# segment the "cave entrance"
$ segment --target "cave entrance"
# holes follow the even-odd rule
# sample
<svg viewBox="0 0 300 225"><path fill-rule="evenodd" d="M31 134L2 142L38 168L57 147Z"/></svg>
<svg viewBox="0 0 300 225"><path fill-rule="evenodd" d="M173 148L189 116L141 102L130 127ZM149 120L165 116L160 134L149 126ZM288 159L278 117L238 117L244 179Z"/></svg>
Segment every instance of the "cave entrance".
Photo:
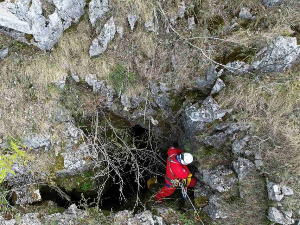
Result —
<svg viewBox="0 0 300 225"><path fill-rule="evenodd" d="M68 208L70 205L75 203L78 207L83 208L82 206L85 198L85 202L89 207L93 207L97 205L103 210L109 210L118 211L126 209L136 205L137 192L141 200L148 191L147 184L147 180L155 176L160 173L161 174L159 179L163 179L165 169L162 163L156 166L153 152L154 151L149 149L157 145L150 137L151 136L150 131L138 125L125 128L130 138L127 140L127 144L131 147L132 157L136 157L137 162L139 163L144 172L138 175L143 176L137 181L137 170L131 168L137 165L128 163L120 170L123 173L121 177L112 169L110 173L110 178L106 185L108 185L99 199L98 196L98 189L81 192L75 190L67 191L62 187L59 187L70 197L71 201L69 201L64 198L55 190L47 186L40 187L40 190L42 201L50 200L56 203L60 207ZM95 179L96 187L100 187L102 185ZM121 180L124 183L120 187ZM156 157L159 157L158 152ZM148 157L144 159L143 156Z"/></svg>

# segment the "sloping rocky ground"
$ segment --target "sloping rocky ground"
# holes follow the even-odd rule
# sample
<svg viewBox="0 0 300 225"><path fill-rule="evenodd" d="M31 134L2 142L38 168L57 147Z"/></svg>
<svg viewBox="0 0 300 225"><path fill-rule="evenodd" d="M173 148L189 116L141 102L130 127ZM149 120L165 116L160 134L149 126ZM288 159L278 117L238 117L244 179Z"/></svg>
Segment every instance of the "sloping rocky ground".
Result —
<svg viewBox="0 0 300 225"><path fill-rule="evenodd" d="M173 211L169 208L152 208L135 211L124 210L106 215L97 208L78 209L74 204L59 212L55 205L53 212L44 213L37 209L25 210L46 201L42 188L49 185L66 201L71 202L70 194L75 192L86 196L101 189L105 195L114 181L102 179L101 175L106 165L98 163L110 154L101 147L121 137L125 140L113 146L123 152L126 144L133 152L136 148L133 135L123 135L122 128L137 126L150 131L156 144L151 150L162 157L168 147L175 143L195 156L196 161L192 167L193 174L199 181L191 196L205 224L297 224L300 217L299 204L299 153L299 134L290 130L292 138L276 139L275 123L267 122L276 113L268 115L269 102L264 100L265 96L280 96L282 104L293 100L287 112L280 114L286 118L296 118L290 124L278 123L281 127L293 125L296 131L299 126L299 58L300 53L299 36L299 2L266 0L241 3L211 1L207 3L192 1L115 2L95 0L89 1L20 1L0 1L0 22L0 60L1 69L0 138L1 156L12 154L10 139L27 153L28 161L26 165L17 159L11 166L15 174L8 173L1 185L1 211L0 224L181 224L193 221L192 212ZM292 157L276 161L279 172L273 164L271 155L279 155L278 151L285 148L281 144L294 151L288 152ZM279 84L294 91L288 95L280 89L281 95L274 94L279 81L275 78L289 80ZM253 100L245 92L248 88L261 95ZM171 208L177 209L177 199L166 200ZM16 18L11 25L6 12L13 14ZM159 163L165 162L154 157L154 167L159 168ZM25 22L29 25L21 28L15 26ZM258 120L257 110L264 119ZM129 204L138 202L138 197Z"/></svg>

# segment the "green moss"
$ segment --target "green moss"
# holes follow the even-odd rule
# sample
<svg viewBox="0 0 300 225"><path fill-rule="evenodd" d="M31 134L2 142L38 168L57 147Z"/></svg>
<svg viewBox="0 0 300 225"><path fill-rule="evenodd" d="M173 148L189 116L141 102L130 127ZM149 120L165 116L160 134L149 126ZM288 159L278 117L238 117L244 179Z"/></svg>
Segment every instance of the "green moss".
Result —
<svg viewBox="0 0 300 225"><path fill-rule="evenodd" d="M203 206L208 204L209 200L209 197L205 196L202 196L198 197L194 199L195 203L195 206L198 207L203 207Z"/></svg>
<svg viewBox="0 0 300 225"><path fill-rule="evenodd" d="M66 191L70 192L73 190L74 190L78 192L85 192L89 191L94 190L94 172L92 171L87 171L82 174L80 174L68 177L67 180L64 176L64 178L59 178L56 183L61 187L65 188L66 190Z"/></svg>
<svg viewBox="0 0 300 225"><path fill-rule="evenodd" d="M55 166L55 171L58 171L64 169L64 160L63 156L59 153L57 157L56 155Z"/></svg>

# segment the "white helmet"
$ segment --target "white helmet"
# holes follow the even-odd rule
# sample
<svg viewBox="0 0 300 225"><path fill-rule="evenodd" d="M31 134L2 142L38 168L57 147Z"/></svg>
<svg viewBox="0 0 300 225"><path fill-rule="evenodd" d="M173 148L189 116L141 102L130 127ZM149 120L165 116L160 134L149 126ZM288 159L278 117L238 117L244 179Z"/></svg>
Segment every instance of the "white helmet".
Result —
<svg viewBox="0 0 300 225"><path fill-rule="evenodd" d="M181 164L186 165L187 165L193 162L193 156L189 153L183 153L181 154L180 155L180 160Z"/></svg>

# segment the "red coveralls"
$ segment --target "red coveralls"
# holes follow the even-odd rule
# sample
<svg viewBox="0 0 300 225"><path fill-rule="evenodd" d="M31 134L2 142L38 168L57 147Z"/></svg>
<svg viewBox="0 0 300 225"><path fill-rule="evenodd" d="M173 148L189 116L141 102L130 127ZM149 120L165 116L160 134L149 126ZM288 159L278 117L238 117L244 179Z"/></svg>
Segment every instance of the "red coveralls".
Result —
<svg viewBox="0 0 300 225"><path fill-rule="evenodd" d="M162 202L164 198L169 196L172 195L176 188L171 186L172 185L169 180L176 179L186 179L190 173L190 172L187 166L182 164L176 160L176 156L182 153L183 153L183 151L179 149L172 147L170 147L168 151L168 155L166 171L166 175L165 180L166 184L158 193L155 198L157 202ZM194 187L196 184L196 179L192 178L190 183L187 187ZM170 167L171 165L171 169L170 171Z"/></svg>

